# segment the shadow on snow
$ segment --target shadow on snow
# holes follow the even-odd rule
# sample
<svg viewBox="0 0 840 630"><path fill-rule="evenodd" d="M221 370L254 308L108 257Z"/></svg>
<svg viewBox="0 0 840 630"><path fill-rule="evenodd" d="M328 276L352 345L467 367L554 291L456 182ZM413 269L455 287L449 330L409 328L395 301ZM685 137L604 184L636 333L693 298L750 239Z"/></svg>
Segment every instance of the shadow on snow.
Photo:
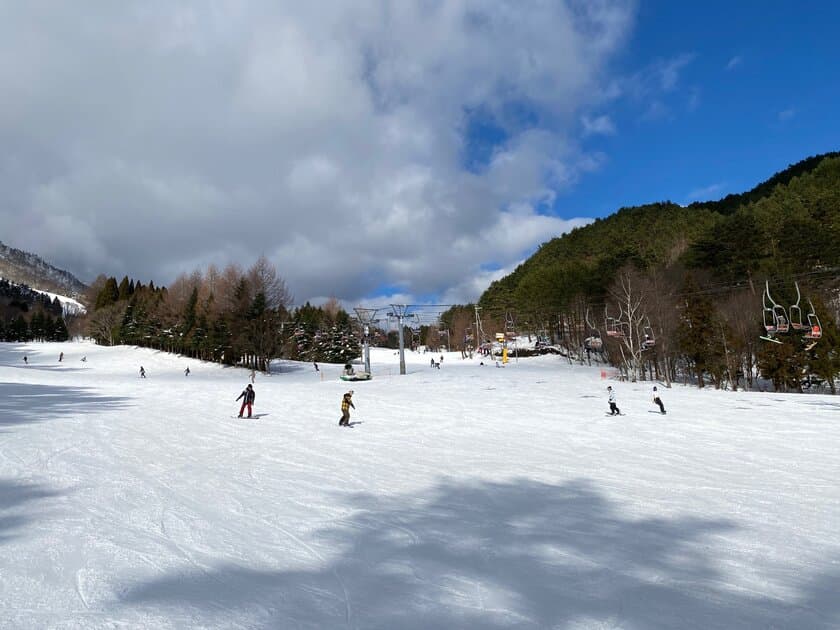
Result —
<svg viewBox="0 0 840 630"><path fill-rule="evenodd" d="M568 628L582 626L638 628L787 628L828 630L840 623L840 598L835 598L840 574L800 575L799 594L782 599L731 587L717 567L728 551L716 537L738 529L734 521L680 517L634 518L623 515L621 509L584 479L557 486L524 479L508 483L446 481L425 494L386 498L365 494L351 496L348 501L357 511L353 517L317 532L316 541L329 547L329 557L312 570L258 570L234 564L220 565L201 573L186 569L126 589L120 603L125 606L152 606L197 616L204 623L222 622L215 616L248 614L264 627L350 627L415 629L440 628ZM290 542L278 526L278 541ZM314 549L294 538L304 552Z"/></svg>
<svg viewBox="0 0 840 630"><path fill-rule="evenodd" d="M33 520L31 516L23 512L23 508L34 502L56 496L60 493L48 489L43 485L0 479L0 545L15 537L25 526Z"/></svg>
<svg viewBox="0 0 840 630"><path fill-rule="evenodd" d="M46 421L73 412L110 410L124 408L128 399L123 397L103 396L96 394L94 390L84 388L46 385L0 382L0 426Z"/></svg>

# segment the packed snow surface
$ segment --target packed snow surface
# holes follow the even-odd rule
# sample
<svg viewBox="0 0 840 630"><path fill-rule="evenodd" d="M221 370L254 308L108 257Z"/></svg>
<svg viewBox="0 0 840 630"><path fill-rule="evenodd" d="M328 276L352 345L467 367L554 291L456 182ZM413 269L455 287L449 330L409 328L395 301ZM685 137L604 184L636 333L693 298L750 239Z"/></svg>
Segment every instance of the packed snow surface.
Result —
<svg viewBox="0 0 840 630"><path fill-rule="evenodd" d="M431 355L408 354L408 375L398 376L398 359L391 350L373 352L373 381L348 384L337 379L342 366L275 362L271 376L256 375L255 419L237 419L237 397L248 381L248 372L138 348L67 344L0 344L0 629L185 628L379 628L383 629L500 628L760 628L829 629L840 625L840 397L723 392L682 387L660 390L669 415L659 415L651 400L651 384L602 380L599 368L571 366L555 356L518 360L501 369L447 353L440 370L429 367ZM353 428L338 428L341 395L354 388ZM623 416L607 417L606 384L613 384Z"/></svg>

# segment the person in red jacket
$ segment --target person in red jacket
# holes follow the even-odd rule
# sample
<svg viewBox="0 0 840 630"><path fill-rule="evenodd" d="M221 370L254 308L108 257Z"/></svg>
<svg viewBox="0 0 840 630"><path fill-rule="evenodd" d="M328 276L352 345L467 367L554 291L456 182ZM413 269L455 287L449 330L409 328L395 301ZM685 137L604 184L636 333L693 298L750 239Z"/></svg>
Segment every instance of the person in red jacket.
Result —
<svg viewBox="0 0 840 630"><path fill-rule="evenodd" d="M243 400L238 417L242 418L247 406L247 418L252 418L252 406L255 400L255 393L251 384L248 384L246 387L236 400L244 399Z"/></svg>

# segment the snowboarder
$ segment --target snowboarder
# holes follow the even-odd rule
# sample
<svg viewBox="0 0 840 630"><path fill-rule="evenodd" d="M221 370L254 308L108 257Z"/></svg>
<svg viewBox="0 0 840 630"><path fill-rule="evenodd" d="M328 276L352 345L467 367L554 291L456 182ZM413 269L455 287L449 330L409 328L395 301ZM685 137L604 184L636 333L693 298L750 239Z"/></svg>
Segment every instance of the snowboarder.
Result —
<svg viewBox="0 0 840 630"><path fill-rule="evenodd" d="M349 408L356 409L352 401L353 390L350 390L344 394L342 399L341 406L342 416L339 421L339 426L349 426L350 416Z"/></svg>
<svg viewBox="0 0 840 630"><path fill-rule="evenodd" d="M190 372L190 369L188 365L185 369L184 374L185 372L185 376L189 376Z"/></svg>
<svg viewBox="0 0 840 630"><path fill-rule="evenodd" d="M609 393L608 396L608 400L610 407L610 415L620 415L620 411L616 403L616 396L610 385L607 389Z"/></svg>
<svg viewBox="0 0 840 630"><path fill-rule="evenodd" d="M59 362L61 362L63 361L64 353L62 352L60 352L59 358Z"/></svg>
<svg viewBox="0 0 840 630"><path fill-rule="evenodd" d="M248 384L246 387L236 400L243 399L243 400L238 416L241 419L246 408L248 413L247 418L252 418L252 406L255 400L255 393L251 384Z"/></svg>
<svg viewBox="0 0 840 630"><path fill-rule="evenodd" d="M656 386L654 386L652 391L653 395L653 402L658 405L660 409L660 413L664 415L666 413L663 402L662 402L660 396L659 398L658 390Z"/></svg>
<svg viewBox="0 0 840 630"><path fill-rule="evenodd" d="M145 368L142 366L140 368L139 374L141 378L146 378Z"/></svg>

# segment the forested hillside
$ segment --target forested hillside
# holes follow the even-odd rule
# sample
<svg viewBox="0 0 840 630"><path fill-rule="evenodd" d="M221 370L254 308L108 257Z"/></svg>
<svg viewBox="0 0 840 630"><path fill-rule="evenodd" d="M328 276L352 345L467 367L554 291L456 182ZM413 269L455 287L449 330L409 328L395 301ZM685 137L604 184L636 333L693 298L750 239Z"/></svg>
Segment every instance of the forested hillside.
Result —
<svg viewBox="0 0 840 630"><path fill-rule="evenodd" d="M0 278L4 278L12 282L63 295L76 299L80 299L88 287L72 274L49 264L40 257L34 254L8 246L0 242Z"/></svg>
<svg viewBox="0 0 840 630"><path fill-rule="evenodd" d="M220 271L214 267L178 277L169 287L155 287L153 283L144 284L125 277L118 283L116 278L101 276L93 283L88 299L92 307L86 322L87 332L97 343L105 345L130 344L158 349L230 365L241 365L264 371L268 370L271 359L282 356L298 360L344 362L358 356L360 346L349 315L334 300L316 308L308 304L290 311L292 299L283 280L266 258L262 257L247 271L232 265Z"/></svg>
<svg viewBox="0 0 840 630"><path fill-rule="evenodd" d="M53 299L24 285L15 284L0 278L0 341L20 342L33 341L64 341L68 339L68 333L64 319L63 308L57 297Z"/></svg>
<svg viewBox="0 0 840 630"><path fill-rule="evenodd" d="M840 259L840 154L832 153L803 160L747 192L717 201L683 206L667 202L627 208L546 243L510 275L492 284L477 302L485 319L497 323L515 321L517 330L541 333L563 347L571 359L583 360L601 356L635 378L683 379L720 386L755 386L754 375L769 378L777 389L797 389L822 381L834 392L834 379L840 370L840 344L836 329Z"/></svg>

